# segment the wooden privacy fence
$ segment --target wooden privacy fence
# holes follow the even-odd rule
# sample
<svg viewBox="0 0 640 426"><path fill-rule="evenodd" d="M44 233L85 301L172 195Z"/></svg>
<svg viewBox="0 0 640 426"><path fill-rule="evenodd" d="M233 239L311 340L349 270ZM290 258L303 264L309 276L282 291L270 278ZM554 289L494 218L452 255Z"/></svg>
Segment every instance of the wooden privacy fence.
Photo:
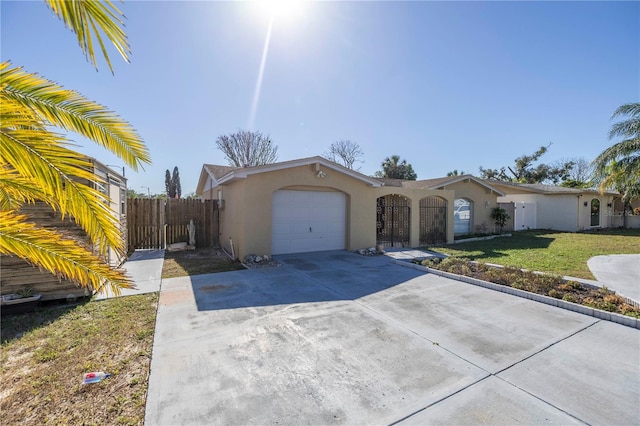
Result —
<svg viewBox="0 0 640 426"><path fill-rule="evenodd" d="M219 211L215 200L177 199L167 199L129 198L127 201L128 249L160 249L177 242L189 242L188 225L191 219L195 222L196 247L210 247L219 245L218 226Z"/></svg>

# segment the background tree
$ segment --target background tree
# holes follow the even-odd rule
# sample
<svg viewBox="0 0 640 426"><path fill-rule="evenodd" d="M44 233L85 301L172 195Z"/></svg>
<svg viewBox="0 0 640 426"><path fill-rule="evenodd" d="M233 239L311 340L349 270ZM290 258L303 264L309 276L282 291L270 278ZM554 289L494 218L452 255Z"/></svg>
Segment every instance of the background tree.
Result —
<svg viewBox="0 0 640 426"><path fill-rule="evenodd" d="M165 172L165 192L169 198L174 198L175 196L175 189L172 182L170 170L169 172L168 168Z"/></svg>
<svg viewBox="0 0 640 426"><path fill-rule="evenodd" d="M612 114L612 119L621 116L628 116L630 117L612 125L609 135L609 140L618 137L624 138L605 150L594 160L594 181L598 182L600 191L603 192L608 189L615 189L621 194L625 212L629 207L630 201L635 198L640 198L640 103L629 103L621 106ZM623 226L626 227L626 215L625 213Z"/></svg>
<svg viewBox="0 0 640 426"><path fill-rule="evenodd" d="M86 156L69 149L72 144L63 133L75 132L109 150L135 171L143 163L151 163L147 147L131 125L107 108L39 76L25 71L5 61L0 66L0 208L0 254L19 257L41 268L65 277L83 286L90 286L97 290L109 287L115 294L123 287L128 287L132 284L122 271L114 270L100 256L57 232L40 226L19 211L23 205L38 200L45 202L56 211L75 220L86 232L96 250L103 255L109 247L124 255L126 251L118 220L104 204L104 195L90 186L79 183L79 178L103 184L101 179L91 172L92 167ZM96 38L111 71L113 70L101 38L101 33L110 40L126 60L130 49L121 26L123 15L113 4L96 1L75 2L71 8L69 2L48 0L47 5L77 36L80 46L91 63L97 67L93 47Z"/></svg>
<svg viewBox="0 0 640 426"><path fill-rule="evenodd" d="M569 173L574 164L570 161L560 165L552 165L541 163L535 166L534 165L547 151L551 144L547 146L542 146L534 153L530 155L524 155L514 160L514 166L501 167L500 169L485 169L481 166L479 169L482 179L491 179L510 182L529 183L544 183L549 182L555 184L567 179Z"/></svg>
<svg viewBox="0 0 640 426"><path fill-rule="evenodd" d="M216 141L216 145L224 154L228 161L229 165L237 167L250 167L273 163L277 160L277 153L278 147L272 143L268 135L266 136L259 132L241 131L232 134L219 136Z"/></svg>
<svg viewBox="0 0 640 426"><path fill-rule="evenodd" d="M411 164L408 164L405 159L400 162L400 157L397 155L392 155L391 157L387 157L382 163L382 171L377 171L374 176L378 177L391 178L409 180L417 180L417 175L414 171Z"/></svg>
<svg viewBox="0 0 640 426"><path fill-rule="evenodd" d="M178 167L177 166L173 168L172 179L172 185L174 189L175 193L174 195L176 198L180 198L182 194L181 188L181 184L180 179Z"/></svg>
<svg viewBox="0 0 640 426"><path fill-rule="evenodd" d="M171 174L167 168L165 175L165 191L168 198L180 198L182 194L181 190L181 186L178 168L176 165L173 170L173 174Z"/></svg>
<svg viewBox="0 0 640 426"><path fill-rule="evenodd" d="M358 144L349 140L341 140L331 144L327 152L323 156L331 161L341 164L350 169L354 170L358 170L361 168L354 169L355 163L364 163L363 159L364 153Z"/></svg>
<svg viewBox="0 0 640 426"><path fill-rule="evenodd" d="M563 159L555 163L555 167L560 168L565 164L569 163L573 164L572 168L568 171L566 179L561 182L561 186L577 188L589 188L592 184L591 180L593 176L593 167L591 161L590 161L584 157L577 157L570 159Z"/></svg>
<svg viewBox="0 0 640 426"><path fill-rule="evenodd" d="M448 177L455 176L460 176L465 174L465 172L463 171L458 172L457 168L452 171L448 172L446 176Z"/></svg>

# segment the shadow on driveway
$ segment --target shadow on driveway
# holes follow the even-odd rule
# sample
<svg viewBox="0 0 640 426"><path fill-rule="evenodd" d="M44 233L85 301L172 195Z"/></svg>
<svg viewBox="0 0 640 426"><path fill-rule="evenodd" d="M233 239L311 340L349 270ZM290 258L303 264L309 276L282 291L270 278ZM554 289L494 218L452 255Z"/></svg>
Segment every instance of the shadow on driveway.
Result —
<svg viewBox="0 0 640 426"><path fill-rule="evenodd" d="M392 260L385 256L368 257L344 251L331 251L275 257L283 266L195 276L191 277L191 284L198 311L229 309L302 303L352 300L385 290L422 275L423 272L393 264Z"/></svg>

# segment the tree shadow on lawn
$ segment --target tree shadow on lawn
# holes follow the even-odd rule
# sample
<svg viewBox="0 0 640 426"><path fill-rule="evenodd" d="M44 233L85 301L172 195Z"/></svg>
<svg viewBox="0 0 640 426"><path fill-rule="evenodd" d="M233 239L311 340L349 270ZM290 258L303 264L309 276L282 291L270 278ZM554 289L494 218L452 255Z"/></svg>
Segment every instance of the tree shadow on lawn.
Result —
<svg viewBox="0 0 640 426"><path fill-rule="evenodd" d="M532 231L523 231L515 233L510 237L503 237L480 241L462 242L455 244L445 246L445 247L462 252L466 252L469 254L456 254L456 257L465 258L471 260L480 260L490 258L496 258L509 256L505 251L516 250L547 249L555 239L551 235L559 232L546 230L534 230ZM482 252L478 255L476 252ZM437 250L437 247L433 250Z"/></svg>
<svg viewBox="0 0 640 426"><path fill-rule="evenodd" d="M70 304L65 302L55 301L44 302L44 305L36 307L34 311L21 314L9 315L2 316L2 326L0 330L0 339L3 344L22 337L25 334L31 331L47 325L53 322L62 316L74 310L80 305L86 304L90 301L90 297L83 298L78 302Z"/></svg>

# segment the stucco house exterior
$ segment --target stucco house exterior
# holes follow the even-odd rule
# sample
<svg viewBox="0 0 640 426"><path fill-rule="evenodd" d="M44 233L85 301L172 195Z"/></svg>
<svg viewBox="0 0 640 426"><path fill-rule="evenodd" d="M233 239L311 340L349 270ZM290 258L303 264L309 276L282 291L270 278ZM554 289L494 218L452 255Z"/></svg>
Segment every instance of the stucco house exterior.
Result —
<svg viewBox="0 0 640 426"><path fill-rule="evenodd" d="M614 201L619 195L613 192L607 192L601 195L598 190L592 189L567 188L559 186L542 184L529 184L494 181L486 181L506 194L498 199L498 202L513 203L515 212L515 230L536 229L547 229L574 232L598 228L606 228L619 225L614 224Z"/></svg>
<svg viewBox="0 0 640 426"><path fill-rule="evenodd" d="M454 216L456 193L453 189L441 187L436 189L369 177L321 157L317 156L255 167L239 168L207 164L203 165L196 191L203 199L217 199L220 207L220 245L235 256L241 258L249 254L280 254L342 249L353 250L381 245L385 247L413 247L432 242L452 243L454 238ZM485 192L490 185L473 178L474 183ZM493 203L499 192L493 191Z"/></svg>
<svg viewBox="0 0 640 426"><path fill-rule="evenodd" d="M497 206L498 197L506 195L503 192L484 181L469 174L453 176L422 180L410 181L403 181L402 185L408 188L430 190L451 190L455 192L454 211L453 217L454 223L454 234L459 235L467 234L476 232L481 233L493 232L494 222L490 217L491 209Z"/></svg>

